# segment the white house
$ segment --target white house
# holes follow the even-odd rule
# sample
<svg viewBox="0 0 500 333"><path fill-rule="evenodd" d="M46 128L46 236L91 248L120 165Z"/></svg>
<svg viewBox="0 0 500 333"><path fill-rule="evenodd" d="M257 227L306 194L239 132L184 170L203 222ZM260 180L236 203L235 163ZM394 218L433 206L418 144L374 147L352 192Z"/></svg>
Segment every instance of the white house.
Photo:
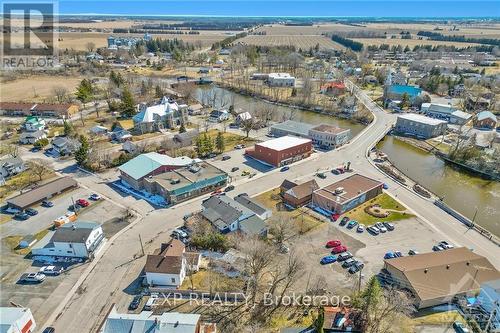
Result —
<svg viewBox="0 0 500 333"><path fill-rule="evenodd" d="M160 103L156 105L148 106L144 104L139 105L139 113L133 117L133 120L135 128L143 132L150 132L166 128L173 128L183 123L187 122L186 110L187 106L182 107L172 100L166 97L163 97Z"/></svg>
<svg viewBox="0 0 500 333"><path fill-rule="evenodd" d="M172 239L167 243L162 243L159 254L147 255L146 264L144 270L146 274L146 281L149 286L172 287L179 288L189 271L198 271L201 257L201 253L191 252L186 252L184 243L176 239Z"/></svg>
<svg viewBox="0 0 500 333"><path fill-rule="evenodd" d="M93 222L79 222L72 224L66 224L62 226L54 232L49 233L32 248L32 256L39 256L64 257L80 258L84 259L92 257L93 253L100 245L104 238L103 230L100 224Z"/></svg>
<svg viewBox="0 0 500 333"><path fill-rule="evenodd" d="M287 73L270 73L267 78L267 82L269 86L280 87L294 87L295 85L295 77L294 77Z"/></svg>
<svg viewBox="0 0 500 333"><path fill-rule="evenodd" d="M37 130L39 131L29 132L22 132L19 138L19 142L22 144L33 144L37 141L44 138L47 138L47 134L42 130Z"/></svg>
<svg viewBox="0 0 500 333"><path fill-rule="evenodd" d="M211 112L208 119L211 122L222 122L229 119L229 112L226 110L215 110Z"/></svg>
<svg viewBox="0 0 500 333"><path fill-rule="evenodd" d="M33 316L29 308L15 307L0 307L0 332L5 333L30 333L35 332L36 324Z"/></svg>
<svg viewBox="0 0 500 333"><path fill-rule="evenodd" d="M481 285L481 289L477 299L480 307L486 312L490 314L495 311L496 315L491 318L490 327L490 332L500 332L500 279L491 281L485 282Z"/></svg>
<svg viewBox="0 0 500 333"><path fill-rule="evenodd" d="M45 120L34 116L28 116L25 121L24 126L25 130L30 132L34 132L44 130L46 125L46 124Z"/></svg>
<svg viewBox="0 0 500 333"><path fill-rule="evenodd" d="M236 124L240 124L244 122L245 121L250 120L252 119L252 115L247 111L246 112L242 112L238 114L235 120L235 121Z"/></svg>
<svg viewBox="0 0 500 333"><path fill-rule="evenodd" d="M108 130L106 127L98 125L97 125L93 127L88 131L92 134L97 135L102 135L107 134Z"/></svg>
<svg viewBox="0 0 500 333"><path fill-rule="evenodd" d="M69 155L73 153L80 147L80 143L76 140L65 137L57 137L52 140L50 149L51 153L58 155Z"/></svg>
<svg viewBox="0 0 500 333"><path fill-rule="evenodd" d="M6 157L8 158L1 159L0 162L0 185L2 184L4 180L25 170L25 165L22 159L18 157Z"/></svg>

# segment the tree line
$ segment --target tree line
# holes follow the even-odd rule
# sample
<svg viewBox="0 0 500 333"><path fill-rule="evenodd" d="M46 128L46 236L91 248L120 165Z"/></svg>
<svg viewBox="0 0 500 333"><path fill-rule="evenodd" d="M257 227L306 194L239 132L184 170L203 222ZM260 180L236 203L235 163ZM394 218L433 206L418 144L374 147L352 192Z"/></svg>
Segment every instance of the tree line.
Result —
<svg viewBox="0 0 500 333"><path fill-rule="evenodd" d="M360 52L363 48L363 44L359 42L357 42L351 39L345 38L341 36L337 35L332 35L331 40L332 38L332 41L336 42L356 52Z"/></svg>
<svg viewBox="0 0 500 333"><path fill-rule="evenodd" d="M474 38L466 37L463 35L460 36L456 35L444 35L440 33L427 31L419 31L416 35L428 37L430 40L441 41L463 42L470 43L487 44L491 45L500 46L500 39L486 38Z"/></svg>

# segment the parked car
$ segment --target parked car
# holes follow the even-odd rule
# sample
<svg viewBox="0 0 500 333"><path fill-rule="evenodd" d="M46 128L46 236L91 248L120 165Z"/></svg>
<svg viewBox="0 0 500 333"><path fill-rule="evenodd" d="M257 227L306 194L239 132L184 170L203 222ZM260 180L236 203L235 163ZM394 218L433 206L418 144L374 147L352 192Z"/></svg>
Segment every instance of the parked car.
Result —
<svg viewBox="0 0 500 333"><path fill-rule="evenodd" d="M28 220L30 217L30 215L24 212L19 212L14 215L14 219L19 220Z"/></svg>
<svg viewBox="0 0 500 333"><path fill-rule="evenodd" d="M231 156L227 155L223 155L222 157L222 161L225 161L231 159Z"/></svg>
<svg viewBox="0 0 500 333"><path fill-rule="evenodd" d="M347 217L343 217L340 223L339 224L340 226L344 226L349 220L349 218Z"/></svg>
<svg viewBox="0 0 500 333"><path fill-rule="evenodd" d="M218 155L215 153L212 153L208 154L207 158L214 158Z"/></svg>
<svg viewBox="0 0 500 333"><path fill-rule="evenodd" d="M45 275L54 275L56 276L61 274L64 270L65 269L61 266L57 266L52 265L48 266L44 266L40 268L39 272Z"/></svg>
<svg viewBox="0 0 500 333"><path fill-rule="evenodd" d="M375 228L376 226L382 234L383 233L387 232L387 229L382 222L376 222L375 224Z"/></svg>
<svg viewBox="0 0 500 333"><path fill-rule="evenodd" d="M323 265L333 263L337 260L337 257L333 255L330 255L323 257L320 261L320 263Z"/></svg>
<svg viewBox="0 0 500 333"><path fill-rule="evenodd" d="M234 172L239 170L239 167L233 167L231 170L231 172Z"/></svg>
<svg viewBox="0 0 500 333"><path fill-rule="evenodd" d="M242 176L246 176L250 175L250 172L246 170L244 170L241 175Z"/></svg>
<svg viewBox="0 0 500 333"><path fill-rule="evenodd" d="M279 250L279 252L284 254L289 253L290 250L289 247L284 244L281 244L281 245L278 250Z"/></svg>
<svg viewBox="0 0 500 333"><path fill-rule="evenodd" d="M267 137L272 138L275 136L271 133L267 133L266 136Z"/></svg>
<svg viewBox="0 0 500 333"><path fill-rule="evenodd" d="M388 252L384 255L384 259L390 259L395 258L395 256L393 252Z"/></svg>
<svg viewBox="0 0 500 333"><path fill-rule="evenodd" d="M401 257L404 255L399 251L394 251L394 256L397 257Z"/></svg>
<svg viewBox="0 0 500 333"><path fill-rule="evenodd" d="M83 199L78 199L76 202L76 204L82 207L88 207L90 204L87 200Z"/></svg>
<svg viewBox="0 0 500 333"><path fill-rule="evenodd" d="M224 192L228 192L234 190L235 188L235 186L234 185L231 185L227 186L224 190Z"/></svg>
<svg viewBox="0 0 500 333"><path fill-rule="evenodd" d="M214 191L210 194L212 195L210 196L219 195L223 193L222 189L218 189Z"/></svg>
<svg viewBox="0 0 500 333"><path fill-rule="evenodd" d="M385 182L383 185L383 189L387 190L388 188L389 190L389 187Z"/></svg>
<svg viewBox="0 0 500 333"><path fill-rule="evenodd" d="M331 240L326 243L326 248L332 248L337 247L342 245L340 240Z"/></svg>
<svg viewBox="0 0 500 333"><path fill-rule="evenodd" d="M188 234L184 231L178 228L178 229L173 230L171 235L173 238L180 239L184 239L188 237Z"/></svg>
<svg viewBox="0 0 500 333"><path fill-rule="evenodd" d="M44 202L43 200L41 205L44 207L49 208L50 208L54 206L53 202L44 200Z"/></svg>
<svg viewBox="0 0 500 333"><path fill-rule="evenodd" d="M21 275L20 280L21 282L25 282L38 283L43 282L45 279L45 275L41 273L37 272L33 272L35 273L26 273Z"/></svg>
<svg viewBox="0 0 500 333"><path fill-rule="evenodd" d="M243 144L239 144L233 147L236 149L242 149L246 146Z"/></svg>
<svg viewBox="0 0 500 333"><path fill-rule="evenodd" d="M371 226L367 228L367 231L373 235L379 235L380 232L378 228L374 226Z"/></svg>
<svg viewBox="0 0 500 333"><path fill-rule="evenodd" d="M32 208L27 208L26 210L25 208L25 213L31 216L34 216L38 214L38 211Z"/></svg>
<svg viewBox="0 0 500 333"><path fill-rule="evenodd" d="M55 333L55 328L53 327L46 327L43 331L42 333Z"/></svg>
<svg viewBox="0 0 500 333"><path fill-rule="evenodd" d="M393 224L389 222L383 222L383 224L386 228L389 231L393 231L395 228L394 224Z"/></svg>
<svg viewBox="0 0 500 333"><path fill-rule="evenodd" d="M341 173L336 169L332 169L332 171L331 172L336 175L339 175Z"/></svg>
<svg viewBox="0 0 500 333"><path fill-rule="evenodd" d="M331 253L333 254L337 254L342 253L347 251L347 247L342 245L339 245L339 246L332 248L332 249Z"/></svg>
<svg viewBox="0 0 500 333"><path fill-rule="evenodd" d="M352 258L350 258L346 260L342 263L342 267L344 268L347 268L354 264L355 262L356 261Z"/></svg>
<svg viewBox="0 0 500 333"><path fill-rule="evenodd" d="M357 226L358 222L356 220L352 220L347 224L347 228L350 229L351 229Z"/></svg>
<svg viewBox="0 0 500 333"><path fill-rule="evenodd" d="M337 257L337 261L342 261L346 260L350 258L352 258L352 254L349 252L342 252L344 253L340 253Z"/></svg>
<svg viewBox="0 0 500 333"><path fill-rule="evenodd" d="M154 302L160 297L156 294L151 294L148 300L144 306L144 310L146 311L150 311L154 309L153 308Z"/></svg>
<svg viewBox="0 0 500 333"><path fill-rule="evenodd" d="M419 252L413 249L411 249L408 251L408 255L415 255L419 254Z"/></svg>
<svg viewBox="0 0 500 333"><path fill-rule="evenodd" d="M323 179L327 178L326 174L322 173L317 173L316 176L322 179Z"/></svg>
<svg viewBox="0 0 500 333"><path fill-rule="evenodd" d="M280 171L283 172L287 171L291 168L287 166L285 166L281 168Z"/></svg>
<svg viewBox="0 0 500 333"><path fill-rule="evenodd" d="M135 295L133 299L129 305L129 310L136 310L139 306L142 298L143 297L139 295Z"/></svg>
<svg viewBox="0 0 500 333"><path fill-rule="evenodd" d="M432 248L433 251L438 252L436 251L441 251L445 250L442 246L438 245L434 245Z"/></svg>
<svg viewBox="0 0 500 333"><path fill-rule="evenodd" d="M358 272L359 271L364 268L364 263L357 261L350 267L349 267L348 271L350 274L354 274Z"/></svg>
<svg viewBox="0 0 500 333"><path fill-rule="evenodd" d="M357 232L360 233L364 232L365 228L364 224L359 224L357 228Z"/></svg>
<svg viewBox="0 0 500 333"><path fill-rule="evenodd" d="M469 333L470 331L464 324L458 321L455 321L453 324L453 326L454 330L458 333Z"/></svg>
<svg viewBox="0 0 500 333"><path fill-rule="evenodd" d="M240 126L236 123L230 123L229 126L229 128L236 129L238 129Z"/></svg>
<svg viewBox="0 0 500 333"><path fill-rule="evenodd" d="M96 201L101 200L101 196L99 194L95 193L93 193L89 198L94 201Z"/></svg>
<svg viewBox="0 0 500 333"><path fill-rule="evenodd" d="M445 241L442 241L437 244L440 245L442 248L446 249L450 249L454 248L454 246Z"/></svg>

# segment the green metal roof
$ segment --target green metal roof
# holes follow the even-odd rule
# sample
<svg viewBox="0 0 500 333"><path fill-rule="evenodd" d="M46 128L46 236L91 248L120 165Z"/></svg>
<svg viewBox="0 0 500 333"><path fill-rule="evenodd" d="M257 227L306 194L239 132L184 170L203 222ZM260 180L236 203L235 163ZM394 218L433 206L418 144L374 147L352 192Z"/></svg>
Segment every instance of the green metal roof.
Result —
<svg viewBox="0 0 500 333"><path fill-rule="evenodd" d="M173 158L167 155L159 154L155 152L150 152L152 153L142 154L125 163L119 167L119 170L125 173L131 177L137 180L147 175L158 168L165 165L178 166L185 166L190 164L194 161L186 156L181 157Z"/></svg>

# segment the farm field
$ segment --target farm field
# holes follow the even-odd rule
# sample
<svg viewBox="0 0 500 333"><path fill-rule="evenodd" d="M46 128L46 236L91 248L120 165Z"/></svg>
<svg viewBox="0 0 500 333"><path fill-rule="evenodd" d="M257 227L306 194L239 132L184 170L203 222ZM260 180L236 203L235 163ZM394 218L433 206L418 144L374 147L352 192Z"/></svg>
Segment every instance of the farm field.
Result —
<svg viewBox="0 0 500 333"><path fill-rule="evenodd" d="M255 32L265 32L267 36L272 35L321 35L325 33L355 31L363 30L363 27L358 27L350 25L341 24L333 23L328 23L326 24L321 24L309 26L289 26L276 24L270 25L266 25L258 28Z"/></svg>
<svg viewBox="0 0 500 333"><path fill-rule="evenodd" d="M404 47L408 45L409 47L413 47L417 45L428 45L437 46L444 45L460 47L478 46L482 44L470 43L455 42L441 41L423 40L415 39L395 39L373 38L353 38L353 40L363 43L365 46L374 45L378 46L383 44L387 44L391 46L395 45L396 46L400 45Z"/></svg>
<svg viewBox="0 0 500 333"><path fill-rule="evenodd" d="M318 43L321 49L342 49L343 47L326 37L317 35L251 35L237 40L237 43L261 46L286 46L291 45L304 50L313 47L315 47Z"/></svg>
<svg viewBox="0 0 500 333"><path fill-rule="evenodd" d="M40 102L49 101L54 97L53 88L57 86L63 86L67 89L69 93L73 92L81 80L81 77L55 76L32 76L2 83L0 87L0 94L2 97L2 101L8 101L12 102L25 101Z"/></svg>
<svg viewBox="0 0 500 333"><path fill-rule="evenodd" d="M482 25L476 24L473 25L447 24L414 23L399 23L369 23L365 25L369 30L380 31L386 31L389 33L398 33L402 31L409 31L412 33L416 33L419 31L431 31L443 34L444 35L464 35L468 37L489 38L500 38L500 24L486 24ZM453 28L459 29L452 32ZM437 28L443 30L434 30Z"/></svg>

